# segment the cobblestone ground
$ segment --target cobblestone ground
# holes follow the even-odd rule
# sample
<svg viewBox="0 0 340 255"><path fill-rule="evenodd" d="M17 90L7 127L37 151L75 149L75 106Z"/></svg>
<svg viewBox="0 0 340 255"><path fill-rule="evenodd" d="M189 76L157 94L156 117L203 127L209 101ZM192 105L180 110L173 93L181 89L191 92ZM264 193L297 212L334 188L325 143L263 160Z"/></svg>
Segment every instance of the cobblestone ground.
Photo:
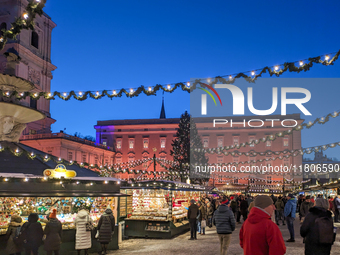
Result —
<svg viewBox="0 0 340 255"><path fill-rule="evenodd" d="M206 235L198 235L198 240L192 241L188 239L190 235L189 233L185 233L170 240L152 239L131 239L123 241L120 245L120 249L115 251L111 251L107 254L128 255L126 254L151 255L171 255L175 254L192 255L219 255L219 243L215 228L206 228ZM304 245L302 239L299 234L299 229L300 225L296 219L295 222L296 243L286 243L287 251L287 255L304 255ZM242 224L238 224L232 235L232 239L228 251L228 255L242 255L244 251L240 248L238 235ZM332 248L331 255L340 255L340 224L338 223L337 239ZM289 239L289 233L286 225L284 226L280 225L279 227L285 240Z"/></svg>

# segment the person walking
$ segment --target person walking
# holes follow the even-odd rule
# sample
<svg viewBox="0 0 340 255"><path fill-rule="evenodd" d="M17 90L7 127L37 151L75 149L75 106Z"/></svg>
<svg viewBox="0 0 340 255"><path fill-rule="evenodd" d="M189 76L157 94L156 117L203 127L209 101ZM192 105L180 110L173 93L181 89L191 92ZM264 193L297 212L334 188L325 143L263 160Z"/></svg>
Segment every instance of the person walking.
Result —
<svg viewBox="0 0 340 255"><path fill-rule="evenodd" d="M235 224L236 226L234 215L232 211L229 207L228 205L228 201L225 197L223 199L220 206L219 207L215 212L213 218L213 223L216 227L216 230L219 238L220 244L220 255L225 255L227 254L227 250L230 244L232 231L233 232L235 229Z"/></svg>
<svg viewBox="0 0 340 255"><path fill-rule="evenodd" d="M243 249L245 255L252 255L256 254L267 255L281 255L285 254L286 250L285 244L280 230L276 224L271 220L271 216L273 215L275 208L273 201L270 196L260 195L255 198L254 205L250 212L247 220L243 224L239 233L240 245Z"/></svg>
<svg viewBox="0 0 340 255"><path fill-rule="evenodd" d="M91 231L87 231L86 226L89 222L89 224L93 224L93 222L90 216L88 211L85 209L81 209L78 213L75 220L76 230L76 237L75 248L78 252L78 255L82 254L81 253L81 249L85 251L85 255L88 255L88 249L92 248L91 235Z"/></svg>
<svg viewBox="0 0 340 255"><path fill-rule="evenodd" d="M51 214L49 216L49 220L46 224L44 231L44 235L46 235L46 237L44 243L44 249L47 253L47 255L52 255L54 252L54 255L59 255L60 245L61 245L62 231L62 225L60 221L57 218L56 214L57 210L53 209Z"/></svg>
<svg viewBox="0 0 340 255"><path fill-rule="evenodd" d="M101 253L100 251L98 255L107 254L107 249L108 245L111 241L112 237L113 232L114 234L115 219L113 215L111 208L107 208L104 213L100 218L98 223L98 227L97 228L99 232L98 241L100 242L101 246Z"/></svg>
<svg viewBox="0 0 340 255"><path fill-rule="evenodd" d="M24 235L26 239L26 243L24 244L25 250L25 254L27 255L31 255L32 252L33 254L34 255L38 255L38 250L39 248L42 244L42 240L44 233L40 222L38 222L39 217L37 213L31 213L28 218L27 222L23 224L22 228L22 232Z"/></svg>
<svg viewBox="0 0 340 255"><path fill-rule="evenodd" d="M196 202L193 198L190 202L191 205L190 205L188 210L187 217L189 220L191 236L189 240L193 240L197 239L197 217L199 213L199 209L197 205L194 203Z"/></svg>
<svg viewBox="0 0 340 255"><path fill-rule="evenodd" d="M310 200L310 196L306 196L306 198L304 202L303 201L300 207L300 211L301 219L300 223L302 224L306 216L309 211L310 208L314 206L314 205Z"/></svg>
<svg viewBox="0 0 340 255"><path fill-rule="evenodd" d="M10 220L9 226L6 233L6 237L7 241L6 250L7 254L14 255L20 255L23 249L22 245L18 244L13 240L18 237L21 230L22 224L22 219L20 216L16 215L12 215L11 218L11 222Z"/></svg>
<svg viewBox="0 0 340 255"><path fill-rule="evenodd" d="M240 214L242 215L243 219L244 222L247 218L248 212L248 203L245 199L244 196L241 196L240 205Z"/></svg>
<svg viewBox="0 0 340 255"><path fill-rule="evenodd" d="M207 224L209 227L210 229L212 226L212 220L214 211L211 203L209 203L211 202L207 203L207 217L208 221Z"/></svg>
<svg viewBox="0 0 340 255"><path fill-rule="evenodd" d="M333 201L334 207L334 222L339 222L339 218L340 206L340 198L339 198L340 196L335 196L335 197Z"/></svg>
<svg viewBox="0 0 340 255"><path fill-rule="evenodd" d="M198 220L199 228L198 230L199 234L205 235L205 228L204 224L202 227L202 223L204 220L206 225L207 216L206 211L206 209L204 205L201 201L198 202L199 210L199 216Z"/></svg>
<svg viewBox="0 0 340 255"><path fill-rule="evenodd" d="M286 218L287 225L290 235L290 239L287 240L287 242L295 242L294 223L294 222L296 215L296 210L297 202L295 197L291 194L289 194L288 197L289 199L286 204L284 208L284 215Z"/></svg>
<svg viewBox="0 0 340 255"><path fill-rule="evenodd" d="M328 210L329 206L327 200L323 198L318 198L315 203L315 206L310 208L309 212L306 216L304 221L300 228L300 236L304 237L305 247L305 255L329 255L331 250L332 245L334 241L333 224L332 214Z"/></svg>
<svg viewBox="0 0 340 255"><path fill-rule="evenodd" d="M284 207L284 203L281 196L279 196L275 204L276 209L275 212L275 221L278 226L279 226L279 221L281 220L283 225L285 225L285 223L283 213Z"/></svg>

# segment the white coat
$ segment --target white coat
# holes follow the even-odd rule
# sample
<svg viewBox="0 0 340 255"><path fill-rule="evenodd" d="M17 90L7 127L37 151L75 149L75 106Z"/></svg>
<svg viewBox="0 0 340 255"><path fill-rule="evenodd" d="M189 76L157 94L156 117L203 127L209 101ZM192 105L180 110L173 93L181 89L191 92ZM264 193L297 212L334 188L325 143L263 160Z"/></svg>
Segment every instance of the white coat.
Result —
<svg viewBox="0 0 340 255"><path fill-rule="evenodd" d="M76 230L76 236L75 249L78 250L86 249L90 249L92 245L91 240L91 231L86 231L86 223L89 221L93 222L87 210L80 210L75 220Z"/></svg>

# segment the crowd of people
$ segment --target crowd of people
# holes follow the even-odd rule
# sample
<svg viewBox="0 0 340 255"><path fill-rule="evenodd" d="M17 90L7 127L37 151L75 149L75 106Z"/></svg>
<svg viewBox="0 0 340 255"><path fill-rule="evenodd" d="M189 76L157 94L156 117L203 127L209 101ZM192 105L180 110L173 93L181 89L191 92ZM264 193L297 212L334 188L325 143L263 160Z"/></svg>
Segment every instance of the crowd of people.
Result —
<svg viewBox="0 0 340 255"><path fill-rule="evenodd" d="M288 196L260 195L254 198L250 196L238 195L231 196L207 197L205 194L196 204L196 200L191 200L191 204L188 210L188 218L190 223L191 233L190 240L197 240L197 233L204 235L206 226L210 227L215 224L220 243L220 254L225 255L230 244L232 232L235 230L236 224L241 224L241 217L242 215L243 224L239 233L240 245L243 249L245 255L258 254L273 254L278 255L286 253L285 241L279 228L280 223L287 226L290 236L286 242L295 242L294 220L299 216L300 228L300 234L305 244L305 255L322 255L330 254L331 248L335 240L334 222L339 222L340 200L340 196L324 198L321 194L315 197L301 195L297 198L292 194L288 194Z"/></svg>
<svg viewBox="0 0 340 255"><path fill-rule="evenodd" d="M38 214L34 213L30 214L27 222L23 224L20 216L16 215L12 215L10 224L6 234L8 240L7 243L6 250L9 255L20 255L24 251L26 255L38 255L38 251L42 244L47 255L60 255L60 248L62 240L62 223L57 219L56 209L53 209L51 213L48 215L47 220L41 219L39 220ZM89 214L89 211L82 207L78 212L74 222L76 227L75 245L78 255L83 251L85 255L89 255L88 251L92 246L91 239L91 235L93 228L93 222ZM107 208L104 213L100 218L98 223L96 236L101 246L101 251L97 254L107 254L107 248L112 238L114 231L115 219L110 208ZM46 225L44 231L39 221L45 221Z"/></svg>

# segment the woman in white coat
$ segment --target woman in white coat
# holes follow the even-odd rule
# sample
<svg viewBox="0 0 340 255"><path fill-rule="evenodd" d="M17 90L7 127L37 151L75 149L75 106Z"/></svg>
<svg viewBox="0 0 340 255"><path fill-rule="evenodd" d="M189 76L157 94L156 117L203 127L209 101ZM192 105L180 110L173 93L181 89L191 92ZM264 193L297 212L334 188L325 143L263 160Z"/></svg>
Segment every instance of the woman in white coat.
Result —
<svg viewBox="0 0 340 255"><path fill-rule="evenodd" d="M81 250L85 250L85 255L88 255L88 249L90 249L92 245L91 240L91 231L86 231L86 223L89 222L93 223L88 211L84 209L81 209L78 213L75 220L76 230L76 237L75 248L78 252L78 255L80 255L81 251Z"/></svg>

